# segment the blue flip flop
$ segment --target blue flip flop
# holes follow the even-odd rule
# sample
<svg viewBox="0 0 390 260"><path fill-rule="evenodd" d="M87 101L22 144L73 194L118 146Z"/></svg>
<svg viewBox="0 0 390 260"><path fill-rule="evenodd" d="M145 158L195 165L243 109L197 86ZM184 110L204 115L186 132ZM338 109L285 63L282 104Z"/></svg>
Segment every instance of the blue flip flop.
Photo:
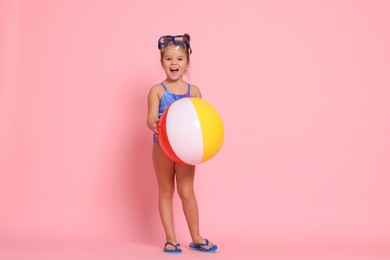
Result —
<svg viewBox="0 0 390 260"><path fill-rule="evenodd" d="M216 252L218 247L216 246L218 245L214 245L208 249L203 248L206 246L206 247L209 246L209 242L208 239L205 239L206 243L204 244L198 244L190 243L189 247L195 250L196 250L207 253L212 253Z"/></svg>
<svg viewBox="0 0 390 260"><path fill-rule="evenodd" d="M170 254L180 254L182 253L182 249L177 248L181 245L178 242L176 245L170 242L166 242L164 246L164 252ZM175 249L171 250L173 249L167 249L166 247L167 245L171 245L175 247Z"/></svg>

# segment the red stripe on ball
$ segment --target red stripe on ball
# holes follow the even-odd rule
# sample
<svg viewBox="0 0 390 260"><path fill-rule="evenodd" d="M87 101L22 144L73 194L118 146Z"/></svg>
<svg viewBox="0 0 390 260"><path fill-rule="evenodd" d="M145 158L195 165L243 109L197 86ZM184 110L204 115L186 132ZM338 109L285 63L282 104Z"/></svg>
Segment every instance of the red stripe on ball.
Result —
<svg viewBox="0 0 390 260"><path fill-rule="evenodd" d="M173 150L170 144L169 139L167 134L166 123L167 115L171 105L163 112L163 113L160 118L158 126L159 136L159 142L162 149L167 156L173 161L177 163L185 165L189 165L189 164L181 160L176 154Z"/></svg>

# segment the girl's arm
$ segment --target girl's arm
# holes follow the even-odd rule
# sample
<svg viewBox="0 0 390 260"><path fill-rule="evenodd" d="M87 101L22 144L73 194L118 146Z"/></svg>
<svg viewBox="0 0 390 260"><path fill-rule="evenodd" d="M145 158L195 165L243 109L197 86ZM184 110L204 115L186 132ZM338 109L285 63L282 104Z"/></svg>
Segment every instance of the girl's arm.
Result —
<svg viewBox="0 0 390 260"><path fill-rule="evenodd" d="M148 97L148 107L147 124L148 128L154 132L157 133L158 115L159 103L158 90L157 86L153 86L149 92Z"/></svg>
<svg viewBox="0 0 390 260"><path fill-rule="evenodd" d="M200 90L197 86L193 85L191 85L191 93L193 97L198 98L202 98L202 96Z"/></svg>

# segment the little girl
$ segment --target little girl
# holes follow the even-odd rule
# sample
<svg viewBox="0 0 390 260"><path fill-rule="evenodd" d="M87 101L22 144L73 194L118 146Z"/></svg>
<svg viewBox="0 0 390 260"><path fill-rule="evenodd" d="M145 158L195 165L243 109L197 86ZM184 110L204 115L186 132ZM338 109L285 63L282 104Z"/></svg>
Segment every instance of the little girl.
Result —
<svg viewBox="0 0 390 260"><path fill-rule="evenodd" d="M167 157L160 146L158 140L158 121L161 115L170 104L182 98L189 97L201 98L201 93L198 87L188 83L183 80L183 76L189 67L191 50L190 45L190 36L187 34L175 36L163 36L158 39L158 47L160 51L162 67L166 75L166 79L162 82L151 87L148 97L148 109L147 124L150 130L154 131L153 140L153 149L152 156L159 189L159 209L160 215L166 236L166 242L164 248L164 252L168 253L179 254L183 252L177 240L174 228L173 213L173 197L176 183L179 196L182 202L183 209L192 239L192 243L189 244L190 248L204 252L216 252L217 246L200 235L199 228L198 206L193 187L195 174L195 166L178 164Z"/></svg>

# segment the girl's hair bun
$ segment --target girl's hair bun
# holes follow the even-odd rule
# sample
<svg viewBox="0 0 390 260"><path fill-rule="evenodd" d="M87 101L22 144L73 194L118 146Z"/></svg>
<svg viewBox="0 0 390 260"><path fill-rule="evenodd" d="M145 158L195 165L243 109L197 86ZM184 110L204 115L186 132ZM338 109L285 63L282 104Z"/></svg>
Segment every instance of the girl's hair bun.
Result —
<svg viewBox="0 0 390 260"><path fill-rule="evenodd" d="M190 43L190 35L186 33L184 35L188 40Z"/></svg>

